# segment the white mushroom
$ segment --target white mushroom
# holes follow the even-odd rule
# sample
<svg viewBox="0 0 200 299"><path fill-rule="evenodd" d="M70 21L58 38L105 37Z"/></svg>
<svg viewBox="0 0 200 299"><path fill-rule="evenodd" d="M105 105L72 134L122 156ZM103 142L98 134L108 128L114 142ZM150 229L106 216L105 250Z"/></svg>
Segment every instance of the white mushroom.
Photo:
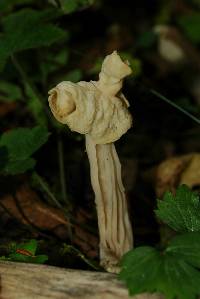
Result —
<svg viewBox="0 0 200 299"><path fill-rule="evenodd" d="M76 83L68 82L62 82L49 92L49 104L53 114L58 121L69 126L71 130L86 135L86 148L90 164L91 179L92 185L95 195L95 199L97 210L100 241L100 261L102 266L109 272L116 272L120 269L116 266L122 256L133 247L133 240L131 224L129 218L126 198L121 176L121 165L113 142L120 138L132 126L132 117L128 110L129 103L120 91L122 87L123 79L132 72L127 62L123 62L115 50L111 55L107 55L102 65L102 69L99 75L99 81L83 82Z"/></svg>

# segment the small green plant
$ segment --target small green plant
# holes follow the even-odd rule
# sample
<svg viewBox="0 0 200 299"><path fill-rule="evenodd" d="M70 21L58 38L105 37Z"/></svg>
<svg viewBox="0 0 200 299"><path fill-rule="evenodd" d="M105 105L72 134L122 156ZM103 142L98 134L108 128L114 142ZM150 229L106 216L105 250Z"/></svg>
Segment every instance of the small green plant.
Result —
<svg viewBox="0 0 200 299"><path fill-rule="evenodd" d="M1 260L12 261L22 262L29 263L43 264L44 263L48 260L48 256L46 255L36 255L37 247L38 247L38 243L35 239L31 239L31 240L25 243L20 244L12 243L12 246L11 244L8 256L4 256L0 257Z"/></svg>
<svg viewBox="0 0 200 299"><path fill-rule="evenodd" d="M162 201L158 201L158 208L155 212L157 217L178 233L173 239L169 241L167 247L161 250L148 246L142 246L130 251L122 257L121 265L122 269L118 277L125 282L129 290L130 296L144 292L160 292L164 294L166 299L195 299L200 293L200 218L199 214L200 210L200 203L198 193L192 192L187 186L183 185L178 188L175 196L170 192L166 192Z"/></svg>
<svg viewBox="0 0 200 299"><path fill-rule="evenodd" d="M0 154L1 152L0 174L7 175L13 175L17 174L22 173L30 169L33 169L36 163L35 159L31 157L48 139L49 134L46 128L37 126L31 129L29 128L17 128L5 133L0 136Z"/></svg>

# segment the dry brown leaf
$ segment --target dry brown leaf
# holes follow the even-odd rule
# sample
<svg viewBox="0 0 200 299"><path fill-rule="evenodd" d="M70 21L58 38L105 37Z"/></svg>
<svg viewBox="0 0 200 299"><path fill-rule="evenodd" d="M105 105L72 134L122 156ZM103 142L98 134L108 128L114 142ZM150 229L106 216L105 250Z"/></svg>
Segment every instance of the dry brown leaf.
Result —
<svg viewBox="0 0 200 299"><path fill-rule="evenodd" d="M58 237L63 240L67 240L68 236L68 221L66 217L62 211L56 208L50 206L40 200L36 193L32 190L27 185L23 185L17 190L15 199L12 195L7 195L1 198L1 203L9 212L13 217L17 219L21 222L25 224L31 224L36 227L40 230L45 231L50 231ZM78 246L84 253L91 257L97 257L98 253L98 240L96 236L81 227L88 222L87 214L82 212L78 210L76 213L76 223L71 226L74 232L73 237L73 244ZM77 216L81 213L81 217Z"/></svg>
<svg viewBox="0 0 200 299"><path fill-rule="evenodd" d="M194 153L176 157L174 157L166 160L159 165L156 170L156 180L155 185L156 193L158 197L162 197L165 191L170 190L174 192L179 185L184 184L188 185L191 189L199 185L200 185L200 153Z"/></svg>

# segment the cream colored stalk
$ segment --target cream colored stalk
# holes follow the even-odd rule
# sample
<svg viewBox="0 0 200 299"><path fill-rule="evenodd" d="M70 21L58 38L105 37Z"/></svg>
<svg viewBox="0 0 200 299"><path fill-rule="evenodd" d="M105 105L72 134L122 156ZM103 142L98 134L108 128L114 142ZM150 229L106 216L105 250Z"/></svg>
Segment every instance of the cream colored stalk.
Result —
<svg viewBox="0 0 200 299"><path fill-rule="evenodd" d="M57 120L69 126L72 131L76 131L86 135L86 148L90 164L91 179L92 185L95 195L95 199L97 210L100 241L100 261L102 266L109 272L117 272L119 269L117 265L122 255L133 247L133 243L132 230L129 218L126 198L121 176L121 165L113 142L120 138L131 126L132 122L132 118L128 110L129 103L120 91L122 87L123 79L132 72L128 64L123 62L116 51L106 57L102 65L102 69L99 75L99 81L83 82L76 83L68 82L62 82L50 91L49 102L52 112Z"/></svg>

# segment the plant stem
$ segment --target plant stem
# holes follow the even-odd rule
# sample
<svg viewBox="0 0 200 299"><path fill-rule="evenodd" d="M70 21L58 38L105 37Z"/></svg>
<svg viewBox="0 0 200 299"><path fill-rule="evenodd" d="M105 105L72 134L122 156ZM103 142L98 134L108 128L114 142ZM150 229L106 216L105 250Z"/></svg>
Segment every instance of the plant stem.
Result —
<svg viewBox="0 0 200 299"><path fill-rule="evenodd" d="M44 180L38 173L34 172L33 175L34 180L36 181L38 185L40 185L42 190L46 193L51 200L59 209L63 210L63 206L60 203L56 198L54 194L51 191L47 184Z"/></svg>
<svg viewBox="0 0 200 299"><path fill-rule="evenodd" d="M70 240L71 242L72 240L72 232L71 225L71 216L69 212L69 211L66 210L56 198L54 194L51 191L48 185L40 175L36 172L34 172L33 175L33 179L39 184L42 189L48 196L57 207L58 208L62 211L67 220L68 224L68 232Z"/></svg>
<svg viewBox="0 0 200 299"><path fill-rule="evenodd" d="M66 183L66 179L64 163L64 159L63 144L62 138L60 134L58 133L57 141L58 153L58 154L59 174L61 187L62 197L63 202L66 204L67 208L68 212L69 210L68 217L69 225L68 225L70 240L72 240L71 220L70 213L71 207L68 196L67 195Z"/></svg>
<svg viewBox="0 0 200 299"><path fill-rule="evenodd" d="M62 198L63 202L69 205L66 187L66 180L64 164L63 146L63 143L62 138L59 133L58 136L57 142L58 150L58 155L59 171L60 181L62 194Z"/></svg>
<svg viewBox="0 0 200 299"><path fill-rule="evenodd" d="M24 82L26 83L31 90L34 95L39 99L40 99L41 103L44 104L43 99L43 98L36 89L32 82L27 75L22 66L14 55L11 55L11 59L13 64L19 73Z"/></svg>
<svg viewBox="0 0 200 299"><path fill-rule="evenodd" d="M11 54L11 58L12 62L16 69L19 73L23 81L24 86L26 84L29 88L36 98L38 98L42 105L45 113L50 121L50 122L54 128L55 126L55 121L52 116L49 110L48 110L43 97L38 91L36 87L34 85L32 81L30 80L22 66L17 59L16 56L12 55Z"/></svg>
<svg viewBox="0 0 200 299"><path fill-rule="evenodd" d="M153 89L150 89L150 93L151 93L159 98L163 100L169 104L174 107L178 110L180 111L189 117L194 121L199 124L200 124L200 119L199 119L193 115L189 112L187 111L183 108L179 106L164 96L162 95L158 92Z"/></svg>

